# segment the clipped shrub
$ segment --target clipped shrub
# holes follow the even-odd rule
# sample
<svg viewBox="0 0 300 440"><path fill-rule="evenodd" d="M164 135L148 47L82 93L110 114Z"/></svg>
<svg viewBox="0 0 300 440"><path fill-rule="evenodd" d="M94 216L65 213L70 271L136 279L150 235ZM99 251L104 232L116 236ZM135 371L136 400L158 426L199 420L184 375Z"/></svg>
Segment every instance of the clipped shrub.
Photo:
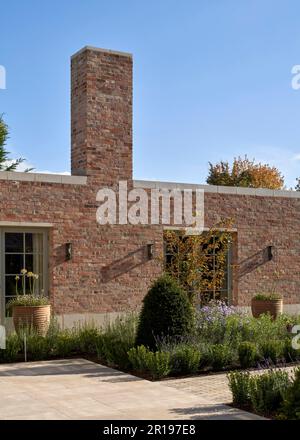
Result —
<svg viewBox="0 0 300 440"><path fill-rule="evenodd" d="M194 328L194 311L193 307L189 301L187 296L174 279L167 275L163 275L154 282L144 299L137 332L136 345L144 345L152 349L156 349L158 340L167 336L170 340L179 340L190 335Z"/></svg>
<svg viewBox="0 0 300 440"><path fill-rule="evenodd" d="M153 379L159 379L168 375L171 371L170 364L170 353L166 352L159 351L153 352L146 347L142 345L137 347L131 348L128 352L128 357L131 364L134 370L141 373L149 373Z"/></svg>
<svg viewBox="0 0 300 440"><path fill-rule="evenodd" d="M195 347L187 345L182 344L175 347L175 348L172 354L171 360L172 368L172 372L176 374L191 374L196 373L199 369L199 367L201 356L200 350Z"/></svg>
<svg viewBox="0 0 300 440"><path fill-rule="evenodd" d="M250 402L250 397L249 393L250 387L250 372L230 372L227 376L229 383L229 387L232 393L233 403L238 406L247 406Z"/></svg>
<svg viewBox="0 0 300 440"><path fill-rule="evenodd" d="M229 345L223 344L213 344L208 347L208 351L207 355L208 357L207 361L210 366L215 370L221 370L234 363L234 353L232 349Z"/></svg>
<svg viewBox="0 0 300 440"><path fill-rule="evenodd" d="M258 359L258 352L256 344L248 341L244 341L239 344L238 351L239 361L242 368L249 368L255 366L256 362Z"/></svg>
<svg viewBox="0 0 300 440"><path fill-rule="evenodd" d="M107 325L97 339L96 349L97 355L100 360L104 360L109 364L113 366L118 366L127 370L130 366L130 362L128 358L128 352L135 344L137 320L136 316L132 314L123 318L118 317L114 322Z"/></svg>
<svg viewBox="0 0 300 440"><path fill-rule="evenodd" d="M281 370L272 370L260 375L255 375L251 377L249 387L249 392L252 409L256 412L261 413L266 415L278 410L282 403L284 395L290 384L288 373Z"/></svg>
<svg viewBox="0 0 300 440"><path fill-rule="evenodd" d="M260 344L259 349L261 356L266 360L270 360L274 363L276 363L278 359L280 359L284 357L284 345L282 341L278 340L266 340Z"/></svg>
<svg viewBox="0 0 300 440"><path fill-rule="evenodd" d="M283 418L294 420L300 420L300 367L295 372L295 378L293 382L287 390L285 394L284 399L280 413Z"/></svg>

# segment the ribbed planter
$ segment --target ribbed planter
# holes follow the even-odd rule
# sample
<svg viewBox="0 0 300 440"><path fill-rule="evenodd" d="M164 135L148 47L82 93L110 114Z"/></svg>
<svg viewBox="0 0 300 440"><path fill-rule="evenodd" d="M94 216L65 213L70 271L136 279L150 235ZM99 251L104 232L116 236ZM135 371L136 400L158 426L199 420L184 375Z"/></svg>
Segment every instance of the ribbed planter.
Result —
<svg viewBox="0 0 300 440"><path fill-rule="evenodd" d="M17 305L13 307L12 313L14 326L17 333L19 333L22 329L27 328L31 328L35 330L40 336L45 336L49 328L50 323L51 309L51 305L33 306L17 306Z"/></svg>
<svg viewBox="0 0 300 440"><path fill-rule="evenodd" d="M283 308L283 300L281 299L263 300L252 299L251 305L252 315L256 318L257 318L263 314L269 313L275 320L278 316L282 314Z"/></svg>

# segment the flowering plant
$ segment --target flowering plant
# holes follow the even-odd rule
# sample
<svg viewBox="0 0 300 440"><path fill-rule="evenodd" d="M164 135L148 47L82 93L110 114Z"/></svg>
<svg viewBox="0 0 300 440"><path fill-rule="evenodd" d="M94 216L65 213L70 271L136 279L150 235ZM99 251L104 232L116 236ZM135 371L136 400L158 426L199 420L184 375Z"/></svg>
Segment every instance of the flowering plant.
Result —
<svg viewBox="0 0 300 440"><path fill-rule="evenodd" d="M230 306L221 301L210 301L209 303L198 310L196 318L197 327L197 331L201 339L205 341L209 341L213 343L220 343L224 342L225 334L233 331L228 328L237 323L241 324L243 322L242 315L234 306Z"/></svg>
<svg viewBox="0 0 300 440"><path fill-rule="evenodd" d="M19 283L21 278L22 293L24 296L25 292L25 288L26 278L28 278L29 282L29 286L30 294L33 295L35 294L36 286L36 282L39 278L38 274L36 274L30 271L27 271L27 269L23 268L20 273L20 275L16 275L15 279L16 283L16 294L18 297L19 293Z"/></svg>
<svg viewBox="0 0 300 440"><path fill-rule="evenodd" d="M40 306L49 304L48 298L43 295L36 295L36 283L39 278L38 274L36 274L24 268L20 271L20 275L16 275L15 279L16 283L16 297L10 300L7 305L7 309L11 309L14 306ZM28 279L29 289L29 293L26 293L26 279ZM19 285L19 284L21 284L21 290Z"/></svg>

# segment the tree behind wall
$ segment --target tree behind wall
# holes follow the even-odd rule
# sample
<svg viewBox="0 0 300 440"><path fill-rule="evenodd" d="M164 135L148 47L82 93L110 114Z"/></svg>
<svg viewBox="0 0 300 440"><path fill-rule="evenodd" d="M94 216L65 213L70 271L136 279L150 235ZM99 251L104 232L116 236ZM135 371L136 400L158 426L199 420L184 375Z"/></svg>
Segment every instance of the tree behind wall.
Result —
<svg viewBox="0 0 300 440"><path fill-rule="evenodd" d="M245 187L274 189L272 190L282 189L284 185L284 179L280 172L276 167L272 167L268 164L256 163L254 159L250 161L246 155L244 158L240 157L234 159L232 166L226 161L221 161L216 164L209 163L209 173L206 182L212 185L234 186Z"/></svg>
<svg viewBox="0 0 300 440"><path fill-rule="evenodd" d="M166 258L165 265L167 273L178 282L181 287L186 293L191 303L198 302L202 304L207 301L207 292L213 292L214 294L219 291L224 283L227 261L228 250L233 238L230 231L233 221L232 219L224 219L213 227L199 235L186 235L184 231L167 230L164 234L164 239L166 247ZM218 299L215 295L212 299Z"/></svg>
<svg viewBox="0 0 300 440"><path fill-rule="evenodd" d="M19 158L15 160L11 160L9 157L9 152L5 149L6 142L8 138L8 127L4 121L2 116L0 114L0 171L16 171L19 165L24 162L25 158ZM26 169L25 172L29 172L33 169Z"/></svg>

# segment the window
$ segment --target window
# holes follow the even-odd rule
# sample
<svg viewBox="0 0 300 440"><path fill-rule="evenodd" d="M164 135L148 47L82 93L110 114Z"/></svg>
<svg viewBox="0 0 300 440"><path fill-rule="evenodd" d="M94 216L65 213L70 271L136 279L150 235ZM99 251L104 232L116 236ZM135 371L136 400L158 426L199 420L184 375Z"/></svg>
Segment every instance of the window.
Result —
<svg viewBox="0 0 300 440"><path fill-rule="evenodd" d="M220 288L208 290L202 293L202 302L207 302L213 300L219 300L224 301L228 303L231 301L232 292L231 285L232 279L231 275L232 269L232 248L230 245L227 250L224 271L224 275L223 282ZM218 251L215 246L212 246L209 252L206 254L208 262L209 270L208 277L212 277L216 270L218 262L217 257L217 253Z"/></svg>
<svg viewBox="0 0 300 440"><path fill-rule="evenodd" d="M21 270L25 268L29 272L33 272L39 276L35 283L35 291L40 294L42 293L47 294L46 278L47 266L46 258L47 240L47 233L44 231L27 231L1 230L1 241L0 264L1 269L0 276L0 306L1 304L0 316L7 315L6 310L6 305L8 301L16 296L16 276L21 274ZM18 288L19 293L28 294L30 291L29 281L26 277L23 287L19 281Z"/></svg>
<svg viewBox="0 0 300 440"><path fill-rule="evenodd" d="M226 258L224 270L224 275L222 285L217 288L213 288L210 290L206 290L200 293L198 293L196 301L200 304L206 303L212 300L221 300L230 303L232 298L232 245L229 245L228 249L227 249L225 258ZM208 279L212 279L216 272L218 268L218 251L217 246L214 246L215 239L216 238L212 237L212 246L207 246L203 247L203 251L205 254L208 268L208 272L202 276ZM170 264L172 259L172 254L168 248L167 242L165 245L165 267L167 271ZM184 240L184 237L181 238Z"/></svg>

